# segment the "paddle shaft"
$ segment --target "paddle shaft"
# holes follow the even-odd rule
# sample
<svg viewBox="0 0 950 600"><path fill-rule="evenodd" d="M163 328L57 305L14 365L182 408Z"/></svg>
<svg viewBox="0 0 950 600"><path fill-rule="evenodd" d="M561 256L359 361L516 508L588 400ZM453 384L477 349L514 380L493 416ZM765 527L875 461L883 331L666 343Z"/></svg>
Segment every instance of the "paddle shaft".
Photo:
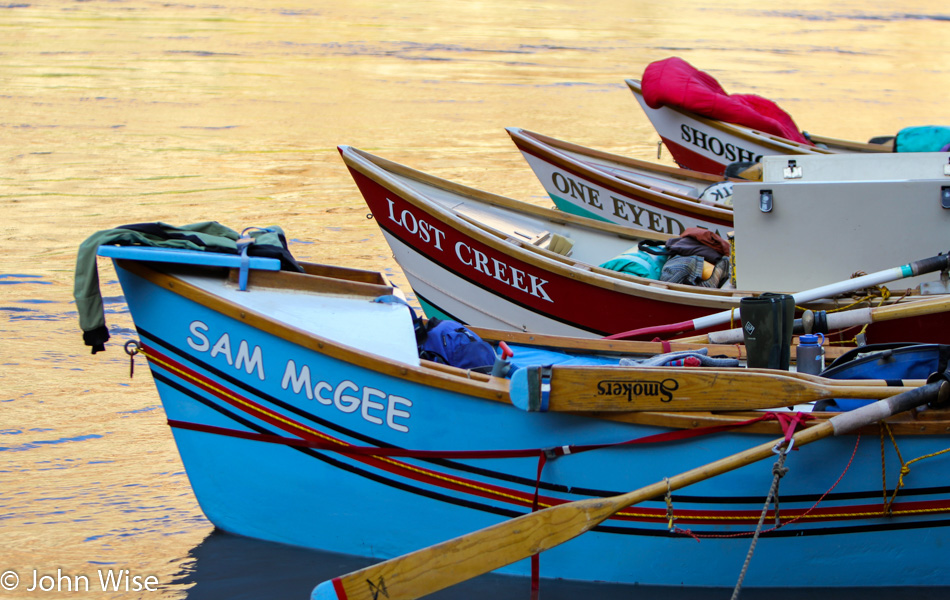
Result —
<svg viewBox="0 0 950 600"><path fill-rule="evenodd" d="M472 533L380 563L317 585L311 596L313 600L376 600L379 596L392 600L409 600L421 597L555 547L590 530L617 512L632 505L745 466L774 455L772 450L785 439L763 444L632 492L608 498L596 498L562 504L524 515ZM834 435L841 435L938 398L945 402L948 384L941 380L834 417L794 434L794 445L798 447Z"/></svg>
<svg viewBox="0 0 950 600"><path fill-rule="evenodd" d="M950 268L950 255L938 255L933 257L912 262L901 266L792 294L795 303L800 304L900 279ZM621 339L645 335L674 334L705 329L718 326L740 317L739 307L683 322L642 328L606 336L606 339Z"/></svg>
<svg viewBox="0 0 950 600"><path fill-rule="evenodd" d="M576 412L682 411L747 410L784 407L832 398L879 399L891 396L903 389L892 386L895 382L881 380L841 382L814 376L762 369L728 369L669 367L634 367L622 369L607 367L555 367L550 370L549 385L511 385L510 392L514 406L530 411ZM540 377L541 369L527 368L519 377ZM910 386L922 383L915 380L906 382Z"/></svg>
<svg viewBox="0 0 950 600"><path fill-rule="evenodd" d="M854 309L837 313L826 313L827 328L822 333L850 327L905 318L927 315L950 311L950 296L940 296L928 299L873 308ZM742 327L727 330L715 331L703 336L696 336L694 341L712 344L723 344L744 343L744 337ZM795 320L795 333L805 332L800 318Z"/></svg>

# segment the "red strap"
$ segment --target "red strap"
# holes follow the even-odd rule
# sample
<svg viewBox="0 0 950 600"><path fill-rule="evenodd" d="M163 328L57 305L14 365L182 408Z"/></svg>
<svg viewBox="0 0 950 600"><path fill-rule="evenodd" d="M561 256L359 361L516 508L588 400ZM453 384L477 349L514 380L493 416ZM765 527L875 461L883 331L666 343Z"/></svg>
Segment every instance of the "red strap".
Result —
<svg viewBox="0 0 950 600"><path fill-rule="evenodd" d="M672 349L671 343L667 340L662 339L656 336L652 341L657 342L663 343L662 344L663 353L670 353Z"/></svg>
<svg viewBox="0 0 950 600"><path fill-rule="evenodd" d="M550 458L605 448L622 446L675 441L731 430L758 422L779 419L778 415L788 414L768 412L749 420L726 424L671 431L614 443L583 445L565 445L547 449L489 450L456 451L442 450L416 450L400 448L344 445L340 443L286 437L272 434L265 434L169 419L168 424L172 427L270 443L338 452L342 454L357 455L423 458L467 459L512 458L535 456L543 456Z"/></svg>
<svg viewBox="0 0 950 600"><path fill-rule="evenodd" d="M786 448L791 441L796 429L807 420L815 418L810 414L799 412L793 414L787 413L769 413L775 415L785 435Z"/></svg>
<svg viewBox="0 0 950 600"><path fill-rule="evenodd" d="M531 599L539 598L540 582L540 554L535 554L531 556ZM541 475L547 460L548 453L542 452L539 457L535 490L532 507L532 512L537 511L539 506L539 491Z"/></svg>
<svg viewBox="0 0 950 600"><path fill-rule="evenodd" d="M414 450L399 448L352 446L340 443L301 439L218 427L169 419L168 423L171 427L270 443L338 452L342 454L420 458L474 459L489 458L511 458L535 456L545 451L537 449L506 450L454 451L438 451Z"/></svg>

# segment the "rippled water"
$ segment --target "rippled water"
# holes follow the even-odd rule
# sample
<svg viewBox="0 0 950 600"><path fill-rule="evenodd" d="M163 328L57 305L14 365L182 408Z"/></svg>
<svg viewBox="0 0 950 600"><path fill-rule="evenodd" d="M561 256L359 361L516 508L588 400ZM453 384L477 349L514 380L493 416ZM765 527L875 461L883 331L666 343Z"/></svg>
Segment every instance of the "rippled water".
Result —
<svg viewBox="0 0 950 600"><path fill-rule="evenodd" d="M654 60L677 54L716 77L729 92L757 93L779 102L809 132L862 140L911 125L946 124L950 68L944 58L950 38L950 9L938 2L802 1L783 7L744 0L693 2L678 0L387 1L162 2L143 0L39 1L0 3L0 257L0 572L13 571L21 578L16 591L0 590L0 598L71 597L305 597L314 583L358 566L361 562L214 533L192 496L148 371L140 360L133 379L121 344L135 335L109 262L99 263L113 341L106 353L91 356L82 342L71 296L75 249L92 232L131 222L158 221L181 224L215 219L231 227L278 224L287 231L299 258L386 271L407 286L335 150L344 143L489 191L547 205L544 192L502 129L514 125L613 152L655 160L657 137L623 82ZM528 597L524 582L491 577L441 597ZM98 573L123 571L158 581L156 593L99 592ZM34 574L90 578L90 593L26 591ZM545 597L577 597L584 593L566 583L541 586Z"/></svg>

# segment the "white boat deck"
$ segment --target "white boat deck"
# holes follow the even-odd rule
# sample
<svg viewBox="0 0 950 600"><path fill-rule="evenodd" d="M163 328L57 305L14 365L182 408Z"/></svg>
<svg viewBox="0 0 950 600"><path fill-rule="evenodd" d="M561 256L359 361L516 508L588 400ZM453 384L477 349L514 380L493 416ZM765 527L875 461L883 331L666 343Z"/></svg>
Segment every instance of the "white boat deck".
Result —
<svg viewBox="0 0 950 600"><path fill-rule="evenodd" d="M369 349L378 356L415 366L420 365L412 320L407 306L400 304L371 302L364 297L327 294L305 291L252 287L247 291L240 291L237 285L212 276L186 275L182 279L212 294L315 336L354 348Z"/></svg>

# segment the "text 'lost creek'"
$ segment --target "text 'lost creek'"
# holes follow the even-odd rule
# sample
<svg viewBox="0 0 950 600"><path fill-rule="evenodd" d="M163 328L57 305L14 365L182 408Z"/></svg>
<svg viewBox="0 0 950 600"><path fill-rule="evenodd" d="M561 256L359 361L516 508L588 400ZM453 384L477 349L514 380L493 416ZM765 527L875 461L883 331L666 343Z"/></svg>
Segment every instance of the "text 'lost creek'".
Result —
<svg viewBox="0 0 950 600"><path fill-rule="evenodd" d="M517 290L548 302L554 302L544 287L548 280L538 277L497 258L492 257L462 241L458 241L453 246L455 258L464 266L494 279ZM387 198L389 209L388 219L416 238L440 252L445 252L442 243L446 238L445 233L423 219L419 219L405 208L397 215L393 200Z"/></svg>

